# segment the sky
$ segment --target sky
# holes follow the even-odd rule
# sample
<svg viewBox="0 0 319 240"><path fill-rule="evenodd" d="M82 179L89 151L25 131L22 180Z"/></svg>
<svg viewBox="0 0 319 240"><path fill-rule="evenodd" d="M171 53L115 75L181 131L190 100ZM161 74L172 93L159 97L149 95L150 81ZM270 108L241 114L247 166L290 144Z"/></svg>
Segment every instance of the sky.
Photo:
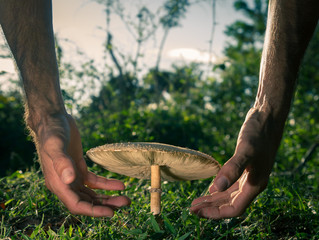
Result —
<svg viewBox="0 0 319 240"><path fill-rule="evenodd" d="M76 49L83 51L86 57L94 60L98 63L102 63L104 54L103 50L103 46L106 36L105 30L106 24L104 6L90 0L53 0L53 21L54 31L57 35L66 54L67 60L73 61L77 61ZM212 23L212 15L211 4L205 3L199 3L191 6L188 10L185 17L181 22L181 26L171 30L168 36L163 52L161 64L161 68L165 69L170 67L172 63L179 62L187 62L192 61L207 62L209 58L209 41L211 33ZM225 46L227 39L224 33L226 26L238 19L243 18L241 14L237 12L233 9L233 0L216 0L216 25L212 48L213 52L213 61L219 61L223 56L222 51ZM127 55L134 56L136 49L136 42L123 23L117 16L112 15L111 21L110 30L113 35L113 42L118 51ZM153 39L149 39L142 50L144 55L141 66L146 68L154 66L159 46L159 42L162 32L159 31L157 37ZM133 21L136 14L136 9L145 4L152 10L156 9L165 1L161 0L122 0L122 2L127 14L132 16ZM0 60L0 71L14 72L14 65L11 60Z"/></svg>
<svg viewBox="0 0 319 240"><path fill-rule="evenodd" d="M55 0L53 3L54 28L56 33L62 38L67 38L75 42L88 56L97 60L103 57L102 45L105 40L105 31L98 28L105 28L105 21L104 6L88 0ZM181 27L174 28L170 31L163 53L164 68L172 62L179 59L188 60L207 60L212 23L211 4L203 3L192 5L184 18L181 22ZM215 34L213 46L213 50L217 58L222 56L222 51L226 38L224 34L225 26L233 22L242 16L233 9L233 0L217 0L216 9L216 19L218 24L215 29ZM122 51L134 55L136 44L120 19L113 15L110 29L114 37L114 45ZM156 9L165 1L161 0L146 0L142 1L134 0L122 0L124 7L131 10L132 17L135 17L134 11L144 3L151 9ZM148 63L155 62L156 52L157 54L161 33L156 41L149 40L144 49L145 58ZM126 10L129 14L130 11Z"/></svg>

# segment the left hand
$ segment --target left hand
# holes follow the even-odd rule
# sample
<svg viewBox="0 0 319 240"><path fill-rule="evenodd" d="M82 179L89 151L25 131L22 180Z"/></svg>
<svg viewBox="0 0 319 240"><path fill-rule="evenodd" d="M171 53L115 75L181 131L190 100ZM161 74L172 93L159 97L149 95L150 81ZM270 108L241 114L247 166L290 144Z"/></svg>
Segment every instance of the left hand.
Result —
<svg viewBox="0 0 319 240"><path fill-rule="evenodd" d="M240 216L259 193L263 191L266 185L265 184L259 185L254 185L249 182L249 172L245 171L242 175L231 187L224 191L219 192L210 188L210 195L201 197L194 200L191 206L190 211L196 214L200 217L218 219L234 217Z"/></svg>
<svg viewBox="0 0 319 240"><path fill-rule="evenodd" d="M215 179L213 184L209 190L211 195L198 198L193 201L190 211L202 217L217 219L240 216L245 210L257 195L263 191L267 185L269 177L274 161L274 159L280 139L280 134L273 134L276 133L271 115L268 111L262 111L252 108L247 115L238 137L235 153L221 169Z"/></svg>

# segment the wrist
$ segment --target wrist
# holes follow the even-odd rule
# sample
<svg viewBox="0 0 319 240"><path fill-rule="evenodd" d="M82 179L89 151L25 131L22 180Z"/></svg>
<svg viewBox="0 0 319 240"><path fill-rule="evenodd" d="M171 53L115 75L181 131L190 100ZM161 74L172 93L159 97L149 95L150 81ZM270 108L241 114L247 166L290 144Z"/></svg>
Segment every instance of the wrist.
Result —
<svg viewBox="0 0 319 240"><path fill-rule="evenodd" d="M282 106L279 102L275 104L267 99L267 96L263 96L263 98L257 98L255 103L253 107L247 115L248 119L252 114L252 113L256 115L261 127L262 125L266 135L268 135L269 139L273 139L271 141L279 143L282 137L283 132L287 116L289 112L289 106Z"/></svg>
<svg viewBox="0 0 319 240"><path fill-rule="evenodd" d="M65 106L55 106L51 108L32 108L26 107L25 114L25 120L28 127L34 134L38 135L40 130L43 126L51 124L54 120L55 119L61 119L67 117L68 115L64 107Z"/></svg>
<svg viewBox="0 0 319 240"><path fill-rule="evenodd" d="M33 79L39 84L31 84L27 81L25 81L24 87L26 99L25 114L25 119L28 126L30 128L34 131L39 127L37 127L41 122L47 118L51 118L55 116L66 115L66 111L62 95L59 84L59 80L58 77L51 77L47 76L45 77L38 77ZM38 79L48 79L45 81L41 81Z"/></svg>
<svg viewBox="0 0 319 240"><path fill-rule="evenodd" d="M274 118L273 114L273 110L267 102L265 102L261 105L255 104L255 106L250 109L246 116L245 122L243 124L238 137L235 153L250 158L256 157L258 154L262 153L263 157L270 159L274 158L278 148L281 140L284 127L283 123Z"/></svg>
<svg viewBox="0 0 319 240"><path fill-rule="evenodd" d="M294 91L294 87L292 83L287 85L282 83L276 90L272 84L277 84L270 81L268 84L265 80L261 80L262 83L259 85L263 87L261 87L258 92L253 108L257 109L258 111L270 116L276 122L280 124L284 125L288 115L291 105L293 95Z"/></svg>

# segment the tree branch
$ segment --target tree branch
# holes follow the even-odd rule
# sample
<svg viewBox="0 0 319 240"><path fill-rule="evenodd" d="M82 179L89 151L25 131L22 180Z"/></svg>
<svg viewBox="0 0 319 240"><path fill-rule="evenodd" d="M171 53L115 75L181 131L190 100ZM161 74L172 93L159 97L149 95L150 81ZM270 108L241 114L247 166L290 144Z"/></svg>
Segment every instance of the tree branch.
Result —
<svg viewBox="0 0 319 240"><path fill-rule="evenodd" d="M301 172L304 167L305 167L306 163L310 160L312 156L315 152L316 149L319 145L319 139L317 139L317 141L310 146L310 147L301 160L301 163L294 169L292 173L294 174L298 172Z"/></svg>

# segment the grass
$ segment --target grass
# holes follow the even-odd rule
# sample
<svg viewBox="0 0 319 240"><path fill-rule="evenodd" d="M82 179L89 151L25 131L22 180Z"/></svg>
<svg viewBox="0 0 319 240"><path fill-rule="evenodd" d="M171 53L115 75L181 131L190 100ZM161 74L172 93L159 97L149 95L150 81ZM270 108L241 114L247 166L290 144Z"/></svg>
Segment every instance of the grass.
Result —
<svg viewBox="0 0 319 240"><path fill-rule="evenodd" d="M201 195L206 189L211 180L163 183L162 214L159 220L149 213L149 182L144 180L138 180L106 172L94 166L93 171L104 175L122 180L126 183L127 189L121 193L129 196L132 200L132 205L118 211L112 219L104 218L95 218L71 215L55 196L46 189L43 178L40 171L34 169L24 172L18 171L7 177L0 179L0 222L0 239L176 239L180 240L187 239L319 239L319 203L318 172L289 176L276 175L272 177L267 189L252 203L243 216L236 218L221 220L212 220L202 219L190 214L188 209L193 199Z"/></svg>

